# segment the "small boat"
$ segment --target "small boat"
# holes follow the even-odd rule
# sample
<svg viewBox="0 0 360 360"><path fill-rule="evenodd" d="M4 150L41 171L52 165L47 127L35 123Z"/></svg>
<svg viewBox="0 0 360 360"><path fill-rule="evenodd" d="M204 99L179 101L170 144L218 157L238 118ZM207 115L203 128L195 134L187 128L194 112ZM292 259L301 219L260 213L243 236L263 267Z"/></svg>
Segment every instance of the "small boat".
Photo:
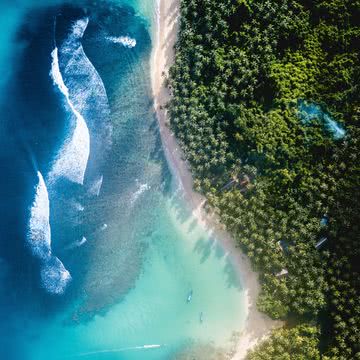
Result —
<svg viewBox="0 0 360 360"><path fill-rule="evenodd" d="M190 290L190 291L187 297L187 301L188 303L192 300L193 290Z"/></svg>
<svg viewBox="0 0 360 360"><path fill-rule="evenodd" d="M199 317L200 323L203 323L203 312L201 312Z"/></svg>

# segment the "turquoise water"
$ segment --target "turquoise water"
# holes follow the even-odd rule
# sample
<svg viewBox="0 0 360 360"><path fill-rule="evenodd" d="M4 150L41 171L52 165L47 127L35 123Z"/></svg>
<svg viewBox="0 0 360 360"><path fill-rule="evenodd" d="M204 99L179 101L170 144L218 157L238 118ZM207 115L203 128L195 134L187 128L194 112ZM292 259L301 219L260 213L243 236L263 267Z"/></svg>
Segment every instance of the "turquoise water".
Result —
<svg viewBox="0 0 360 360"><path fill-rule="evenodd" d="M50 322L38 323L36 329L31 329L31 341L24 344L24 351L32 355L28 359L55 359L85 357L97 359L172 359L179 352L192 346L207 345L228 349L231 345L231 332L240 330L245 316L239 310L243 301L240 285L229 262L222 252L202 230L194 224L191 217L183 221L179 220L178 211L170 199L164 199L163 207L158 209L159 227L151 236L151 244L147 251L146 258L142 266L142 273L123 301L113 305L105 315L96 315L92 321L74 326L63 326L63 315ZM190 289L193 290L192 300L188 303L187 297ZM153 344L154 348L141 348ZM200 312L204 321L200 322ZM203 359L208 356L205 352Z"/></svg>
<svg viewBox="0 0 360 360"><path fill-rule="evenodd" d="M304 124L310 124L314 120L320 120L326 130L331 134L334 139L338 140L344 138L346 134L346 131L342 125L333 119L330 115L323 111L319 105L313 103L309 103L305 101L299 101L298 108L300 113L300 117Z"/></svg>
<svg viewBox="0 0 360 360"><path fill-rule="evenodd" d="M244 290L228 256L211 236L198 224L184 200L181 188L169 169L162 148L157 121L154 115L150 79L150 59L156 9L155 1L119 1L113 2L72 2L70 6L59 2L21 2L15 6L3 2L1 15L4 20L0 53L0 65L7 75L0 84L3 120L0 124L1 164L4 176L1 180L1 237L0 340L1 358L13 360L77 359L127 359L132 360L175 359L200 349L200 359L209 359L216 349L229 350L233 344L232 336L243 329L246 315Z"/></svg>

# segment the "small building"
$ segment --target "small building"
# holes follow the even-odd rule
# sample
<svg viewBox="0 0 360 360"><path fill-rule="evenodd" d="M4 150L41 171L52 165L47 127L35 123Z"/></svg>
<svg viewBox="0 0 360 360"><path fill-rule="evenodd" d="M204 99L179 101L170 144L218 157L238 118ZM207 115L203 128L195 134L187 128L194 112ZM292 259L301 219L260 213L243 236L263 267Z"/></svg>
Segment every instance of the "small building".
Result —
<svg viewBox="0 0 360 360"><path fill-rule="evenodd" d="M329 239L327 237L323 237L316 243L315 248L318 249Z"/></svg>
<svg viewBox="0 0 360 360"><path fill-rule="evenodd" d="M281 240L277 242L278 245L282 252L283 251L284 253L288 252L288 250L289 246L287 242L283 240Z"/></svg>
<svg viewBox="0 0 360 360"><path fill-rule="evenodd" d="M288 271L287 269L283 269L278 273L274 275L277 277L283 277L287 275L288 275Z"/></svg>

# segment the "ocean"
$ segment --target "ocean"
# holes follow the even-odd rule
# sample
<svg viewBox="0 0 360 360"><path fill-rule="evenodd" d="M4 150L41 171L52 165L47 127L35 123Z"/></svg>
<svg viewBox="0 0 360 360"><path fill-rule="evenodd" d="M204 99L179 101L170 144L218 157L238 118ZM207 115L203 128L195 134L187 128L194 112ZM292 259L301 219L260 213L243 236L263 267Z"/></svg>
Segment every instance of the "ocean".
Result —
<svg viewBox="0 0 360 360"><path fill-rule="evenodd" d="M245 296L242 284L228 257L214 239L197 222L183 198L182 189L166 162L153 106L150 75L150 58L153 45L157 1L47 1L23 0L16 2L1 1L0 64L1 69L0 90L1 121L0 126L0 241L0 358L8 360L93 359L155 360L182 359L199 352L204 360L217 351L230 351L235 334L243 329L246 319Z"/></svg>

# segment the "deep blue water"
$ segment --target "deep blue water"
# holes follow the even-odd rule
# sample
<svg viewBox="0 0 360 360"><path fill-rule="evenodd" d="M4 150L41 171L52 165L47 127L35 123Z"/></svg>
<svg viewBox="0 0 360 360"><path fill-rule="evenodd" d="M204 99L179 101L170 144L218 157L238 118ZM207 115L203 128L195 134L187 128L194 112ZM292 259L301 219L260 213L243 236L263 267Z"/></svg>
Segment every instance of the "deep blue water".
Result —
<svg viewBox="0 0 360 360"><path fill-rule="evenodd" d="M34 189L38 181L37 171L41 172L45 180L50 175L62 148L71 137L76 120L63 95L55 86L52 78L49 74L52 60L51 54L57 42L60 46L72 31L73 23L79 19L92 18L83 41L84 48L88 48L94 63L106 73L106 68L111 67L115 71L127 66L128 62L124 56L125 48L105 41L102 32L110 31L131 33L135 32L140 40L132 56L141 58L142 54L150 51L150 38L144 23L132 21L135 13L129 8L119 8L117 15L112 9L112 23L107 19L110 10L106 7L86 10L69 6L61 6L29 11L17 33L16 41L27 45L17 60L16 69L4 95L4 100L1 162L3 173L1 188L3 193L1 225L4 257L9 259L9 264L21 265L21 269L17 268L14 275L20 281L19 285L23 290L23 282L35 281L30 287L38 286L40 292L45 285L37 283L38 278L31 272L38 272L36 257L32 255L23 238L29 231L28 221L31 216L31 206L36 197ZM72 102L87 102L87 106L83 111L90 134L91 142L91 153L86 164L81 164L84 150L81 145L72 152L59 155L66 158L60 160L59 170L55 175L56 179L51 186L47 184L51 207L52 244L54 253L72 243L80 236L85 236L94 232L103 224L86 212L90 207L92 214L101 201L99 197L91 193L89 189L94 178L106 175L113 170L112 163L122 161L115 157L116 144L112 144L113 152L110 160L108 151L112 129L103 130L111 119L107 110L99 109L99 94L97 80L88 74L94 69L86 69L80 54L69 60L75 62L74 66L67 69L61 64L69 62L65 54L59 54L59 62L65 84L69 88L77 84L81 84L72 95ZM73 176L68 176L75 167L82 167L87 170L83 185ZM108 182L104 182L102 190L103 198L119 192ZM120 173L111 175L105 177L116 183L118 178L128 176ZM116 88L112 92L109 85L109 102L116 101ZM150 100L143 96L140 100L149 113ZM113 78L108 84L114 83L117 88L121 84L121 76L117 78ZM64 261L69 263L68 268L77 267L70 258ZM84 93L92 88L94 92L88 96ZM122 142L121 147L123 153L126 145ZM125 167L116 167L126 172ZM79 212L80 205L84 210ZM106 113L101 117L101 111Z"/></svg>
<svg viewBox="0 0 360 360"><path fill-rule="evenodd" d="M0 127L0 249L0 358L9 360L56 359L83 357L95 359L172 359L187 349L200 346L213 352L212 347L227 346L233 331L241 330L245 317L243 290L230 261L212 238L197 224L183 200L181 190L170 172L163 152L152 101L149 60L152 47L151 26L154 12L145 13L141 9L152 7L139 1L113 2L75 2L71 5L60 2L32 3L23 1L16 6L2 2L5 35L1 37L0 62L4 75L0 85L1 122ZM195 296L192 304L185 303L190 289ZM201 311L206 319L204 326L198 321Z"/></svg>

